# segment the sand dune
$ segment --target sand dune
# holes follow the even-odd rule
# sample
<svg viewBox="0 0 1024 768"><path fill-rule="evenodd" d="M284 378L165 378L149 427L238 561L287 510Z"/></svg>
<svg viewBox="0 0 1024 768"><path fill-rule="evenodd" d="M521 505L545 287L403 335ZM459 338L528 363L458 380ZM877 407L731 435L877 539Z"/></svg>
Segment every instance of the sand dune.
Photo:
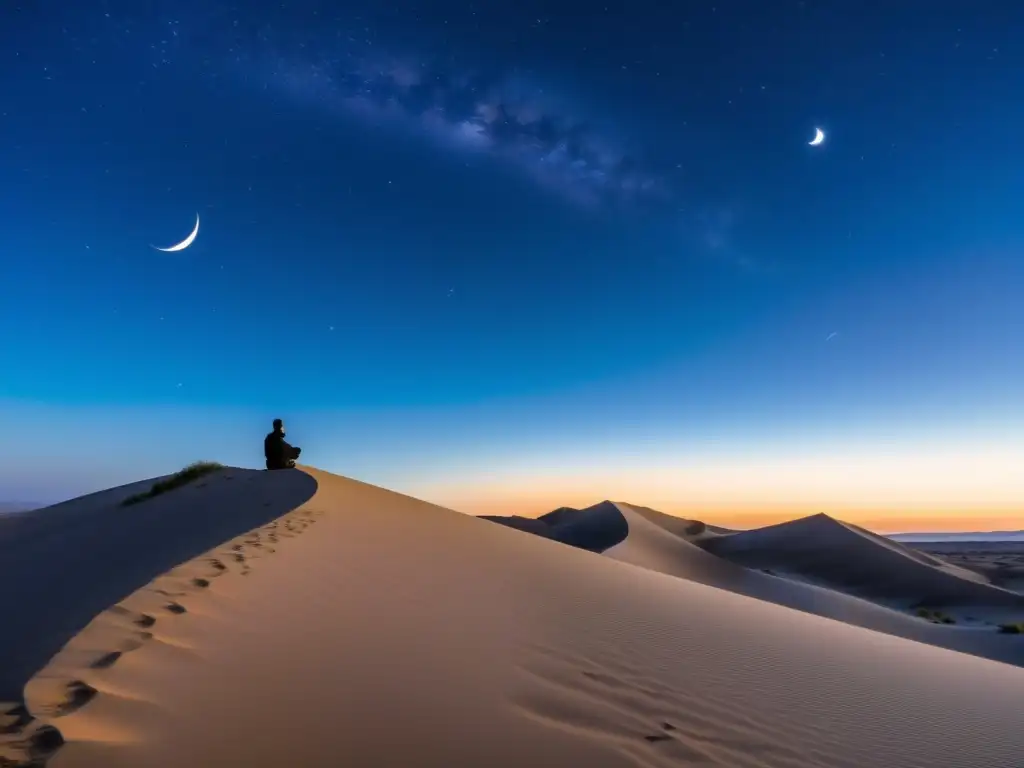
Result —
<svg viewBox="0 0 1024 768"><path fill-rule="evenodd" d="M701 521L677 517L646 507L634 504L619 506L628 506L629 509L645 518L650 522L667 531L681 537L690 542L699 542L706 539L734 533L738 531L722 527L706 524Z"/></svg>
<svg viewBox="0 0 1024 768"><path fill-rule="evenodd" d="M819 586L778 577L719 558L699 546L671 533L659 524L671 516L649 510L642 514L634 507L616 503L628 524L629 535L618 545L605 551L606 556L646 568L872 630L1024 667L1024 643L1015 637L978 629L934 624L903 612L854 596Z"/></svg>
<svg viewBox="0 0 1024 768"><path fill-rule="evenodd" d="M775 571L767 572L713 554L719 543L730 539L735 532L668 515L649 508L606 501L582 510L573 510L575 529L585 531L587 540L616 541L599 551L616 560L861 627L1018 666L1024 666L1024 644L1016 637L996 633L994 625L987 628L939 625L894 608L823 586L783 577L785 570L796 571L802 562L797 558L791 563L772 548L765 546ZM833 545L830 555L851 570L872 567L870 548L867 556L856 548L845 551ZM911 560L928 566L934 559L942 569L950 565L919 551ZM984 613L985 602L970 604L977 614ZM905 578L899 570L887 574L894 579ZM553 539L572 544L572 540L552 534ZM1009 617L1017 621L1024 616L1023 610ZM508 519L490 518L508 525ZM899 551L903 546L888 541ZM913 565L901 561L906 569Z"/></svg>
<svg viewBox="0 0 1024 768"><path fill-rule="evenodd" d="M167 562L189 548L166 543L183 528L196 546L223 537L152 581L114 599L26 684L25 697L31 715L9 725L5 748L11 765L27 765L33 750L54 768L160 768L174 766L454 766L705 766L756 767L1019 768L1024 741L1019 722L1024 670L845 624L616 560L614 550L631 544L636 558L657 555L655 530L694 548L688 572L699 575L710 561L735 569L629 510L608 507L575 520L626 517L631 532L603 556L314 470L305 470L317 488L311 497L296 473L254 473L257 478L173 492L133 508L94 511L91 546L110 554L116 538L129 558ZM77 571L78 580L128 583L143 570L106 556ZM270 496L286 507L242 532L218 521L217 513L238 523ZM5 625L19 627L35 614L32 600L4 598ZM52 570L79 545L70 538L45 550ZM3 639L5 655L35 644L34 636L18 631ZM5 545L2 574L13 591L32 591L30 582L9 580ZM144 518L125 532L126 514Z"/></svg>
<svg viewBox="0 0 1024 768"><path fill-rule="evenodd" d="M816 515L768 527L729 535L702 542L702 546L715 554L751 567L784 569L867 597L937 606L996 606L1024 609L1024 597L990 584L984 576L825 515Z"/></svg>
<svg viewBox="0 0 1024 768"><path fill-rule="evenodd" d="M272 477L265 472L232 469L218 471L189 486L133 507L120 507L122 500L151 486L153 480L127 485L40 510L16 514L0 528L0 581L6 586L0 596L0 613L5 627L17 627L17 632L0 632L0 702L17 701L26 680L97 614L168 570L241 533L272 520L311 497L317 488L314 479L302 472L288 472Z"/></svg>
<svg viewBox="0 0 1024 768"><path fill-rule="evenodd" d="M482 518L592 552L602 552L622 541L628 535L628 527L619 510L609 501L583 510L567 507L560 508L536 518L488 516Z"/></svg>

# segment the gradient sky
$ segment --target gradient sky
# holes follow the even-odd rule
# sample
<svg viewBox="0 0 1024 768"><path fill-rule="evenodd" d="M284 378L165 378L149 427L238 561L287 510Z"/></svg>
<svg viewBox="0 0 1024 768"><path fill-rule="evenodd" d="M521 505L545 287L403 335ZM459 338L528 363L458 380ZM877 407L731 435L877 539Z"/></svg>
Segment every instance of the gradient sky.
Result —
<svg viewBox="0 0 1024 768"><path fill-rule="evenodd" d="M0 26L0 212L6 228L2 251L0 500L51 501L171 471L198 457L261 467L260 439L279 415L308 463L467 511L529 514L613 497L735 526L824 511L883 530L1024 528L1024 108L1021 103L1024 9L1007 3L920 3L743 1L685 4L639 0L582 5L534 0L486 3L424 2L275 2L46 0L5 8ZM156 251L186 237L198 212L203 222L193 247L175 254ZM823 146L807 146L817 125L828 133Z"/></svg>

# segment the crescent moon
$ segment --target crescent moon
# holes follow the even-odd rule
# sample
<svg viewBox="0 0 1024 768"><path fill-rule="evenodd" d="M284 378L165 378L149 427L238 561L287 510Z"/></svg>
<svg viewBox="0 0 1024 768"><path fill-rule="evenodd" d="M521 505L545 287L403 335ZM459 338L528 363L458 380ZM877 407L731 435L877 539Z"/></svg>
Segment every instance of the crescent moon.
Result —
<svg viewBox="0 0 1024 768"><path fill-rule="evenodd" d="M823 143L825 139L825 134L823 130L819 128L815 128L815 137L809 143L810 146L817 146Z"/></svg>
<svg viewBox="0 0 1024 768"><path fill-rule="evenodd" d="M151 246L155 249L164 252L176 252L181 251L189 247L195 239L199 231L200 222L198 213L197 212L196 222L193 231L182 241L172 246L166 248L162 248L155 246Z"/></svg>

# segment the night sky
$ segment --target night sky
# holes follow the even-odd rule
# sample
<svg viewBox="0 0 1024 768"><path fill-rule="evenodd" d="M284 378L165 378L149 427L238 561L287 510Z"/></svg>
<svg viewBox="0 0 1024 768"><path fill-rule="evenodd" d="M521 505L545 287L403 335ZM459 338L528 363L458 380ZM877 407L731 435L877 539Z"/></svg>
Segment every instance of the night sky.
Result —
<svg viewBox="0 0 1024 768"><path fill-rule="evenodd" d="M724 521L826 510L851 519L944 527L998 526L1024 510L1024 214L1024 5L956 2L606 2L274 2L52 0L4 4L0 12L0 211L6 230L2 248L0 500L50 501L174 470L197 458L261 467L261 438L278 416L310 464L472 512L534 512L613 497ZM160 252L188 235L199 215L201 228L191 248Z"/></svg>

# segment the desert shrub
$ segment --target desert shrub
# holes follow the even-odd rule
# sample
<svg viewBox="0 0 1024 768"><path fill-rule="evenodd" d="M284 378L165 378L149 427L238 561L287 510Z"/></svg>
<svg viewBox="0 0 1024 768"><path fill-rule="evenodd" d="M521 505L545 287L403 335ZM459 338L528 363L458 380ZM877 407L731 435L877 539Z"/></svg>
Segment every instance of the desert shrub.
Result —
<svg viewBox="0 0 1024 768"><path fill-rule="evenodd" d="M937 624L956 624L956 619L939 610L931 609L919 605L915 610L916 616Z"/></svg>
<svg viewBox="0 0 1024 768"><path fill-rule="evenodd" d="M1024 634L1024 623L1009 623L1007 624L1003 624L999 626L999 632L1007 634Z"/></svg>
<svg viewBox="0 0 1024 768"><path fill-rule="evenodd" d="M155 482L148 491L129 497L122 502L122 506L127 506L135 504L185 485L203 476L223 468L221 464L215 462L199 461L191 464L174 474L162 480Z"/></svg>

